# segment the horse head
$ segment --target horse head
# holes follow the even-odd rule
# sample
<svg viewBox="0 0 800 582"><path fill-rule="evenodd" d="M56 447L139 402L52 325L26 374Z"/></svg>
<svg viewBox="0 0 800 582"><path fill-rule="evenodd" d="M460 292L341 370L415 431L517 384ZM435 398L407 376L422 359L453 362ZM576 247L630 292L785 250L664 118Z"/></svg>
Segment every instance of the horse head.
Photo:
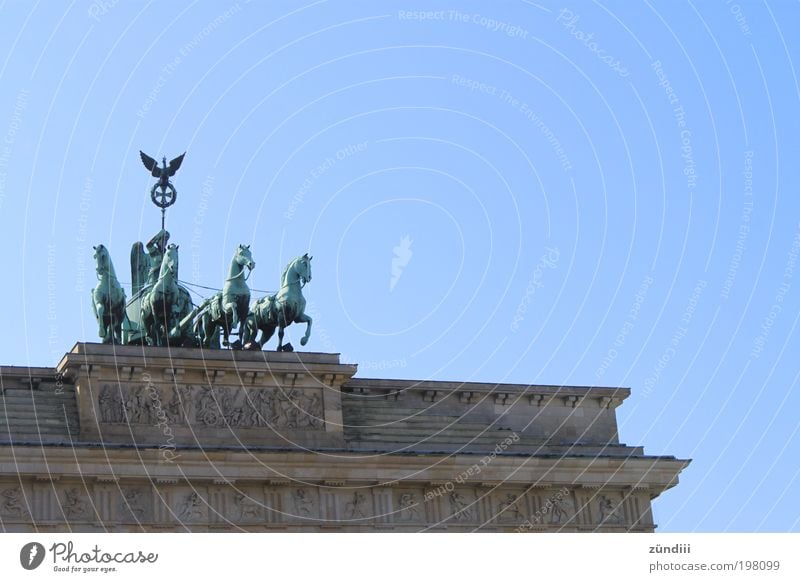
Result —
<svg viewBox="0 0 800 582"><path fill-rule="evenodd" d="M302 256L294 258L287 264L282 273L281 278L281 288L287 287L295 283L299 283L304 286L311 278L311 269L310 262L311 258L307 253Z"/></svg>
<svg viewBox="0 0 800 582"><path fill-rule="evenodd" d="M311 264L310 262L313 257L309 256L307 252L301 257L299 257L294 261L295 265L295 271L302 285L304 285L312 280L311 268Z"/></svg>
<svg viewBox="0 0 800 582"><path fill-rule="evenodd" d="M250 249L250 245L239 244L237 250L235 257L235 262L242 267L246 267L250 270L255 269L255 262L253 261Z"/></svg>
<svg viewBox="0 0 800 582"><path fill-rule="evenodd" d="M107 249L104 245L100 244L93 247L94 251L94 258L96 261L96 269L98 273L101 273L107 271L111 262L109 253Z"/></svg>
<svg viewBox="0 0 800 582"><path fill-rule="evenodd" d="M162 260L159 278L162 278L168 274L177 277L178 271L178 245L174 244L169 244L165 252Z"/></svg>

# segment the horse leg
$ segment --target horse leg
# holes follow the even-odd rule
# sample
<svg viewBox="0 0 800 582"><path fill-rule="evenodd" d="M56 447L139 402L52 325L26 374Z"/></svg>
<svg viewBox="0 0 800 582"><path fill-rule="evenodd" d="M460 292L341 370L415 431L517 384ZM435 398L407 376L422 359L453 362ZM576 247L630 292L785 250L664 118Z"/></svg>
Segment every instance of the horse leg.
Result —
<svg viewBox="0 0 800 582"><path fill-rule="evenodd" d="M244 323L244 335L242 339L243 346L245 349L260 350L262 346L258 341L259 330L255 315L249 314Z"/></svg>
<svg viewBox="0 0 800 582"><path fill-rule="evenodd" d="M113 344L118 345L121 343L121 323L120 319L116 315L116 311L112 311L111 318L111 335Z"/></svg>
<svg viewBox="0 0 800 582"><path fill-rule="evenodd" d="M205 317L206 313L201 311L197 316L196 320L193 324L194 334L199 341L199 345L202 347L207 347L207 337Z"/></svg>
<svg viewBox="0 0 800 582"><path fill-rule="evenodd" d="M153 346L160 346L160 309L152 296L150 299L150 317L149 334Z"/></svg>
<svg viewBox="0 0 800 582"><path fill-rule="evenodd" d="M160 347L164 345L163 328L165 325L165 320L166 318L162 304L162 309L157 309L156 317L155 322L155 335L156 345Z"/></svg>
<svg viewBox="0 0 800 582"><path fill-rule="evenodd" d="M123 345L127 343L127 333L124 329L124 325L127 317L124 306L124 303L118 323L119 344Z"/></svg>
<svg viewBox="0 0 800 582"><path fill-rule="evenodd" d="M284 335L284 325L283 327L282 325L278 327L278 336L279 340L278 344L277 351L282 351L283 349L283 345L282 347Z"/></svg>
<svg viewBox="0 0 800 582"><path fill-rule="evenodd" d="M203 319L202 325L204 334L203 343L204 347L211 348L213 347L213 337L216 330L215 325L211 318L209 314L204 314Z"/></svg>
<svg viewBox="0 0 800 582"><path fill-rule="evenodd" d="M241 338L243 343L246 347L252 340L254 334L253 333L254 322L252 320L249 316L244 322L244 334Z"/></svg>
<svg viewBox="0 0 800 582"><path fill-rule="evenodd" d="M219 329L217 323L212 320L210 320L207 328L206 329L208 345L209 348L214 348L219 347L215 343Z"/></svg>
<svg viewBox="0 0 800 582"><path fill-rule="evenodd" d="M143 345L147 345L146 338L148 330L148 322L144 310L140 308L139 317L139 323L138 330L139 336L139 342Z"/></svg>
<svg viewBox="0 0 800 582"><path fill-rule="evenodd" d="M225 348L229 346L229 336L231 329L230 322L228 321L228 317L226 313L223 313L221 324L221 328L223 336L222 340L222 344Z"/></svg>
<svg viewBox="0 0 800 582"><path fill-rule="evenodd" d="M160 332L159 315L157 309L151 308L153 310L151 324L151 338L154 346L160 346Z"/></svg>
<svg viewBox="0 0 800 582"><path fill-rule="evenodd" d="M306 345L310 336L312 324L312 318L304 313L303 313L295 318L294 323L307 323L306 331L300 342L302 346Z"/></svg>
<svg viewBox="0 0 800 582"><path fill-rule="evenodd" d="M232 320L226 332L233 330L240 324L238 314L237 304L232 301L227 303L223 303L222 311L227 321L227 315L230 311Z"/></svg>
<svg viewBox="0 0 800 582"><path fill-rule="evenodd" d="M246 325L246 317L244 318L239 317L237 313L236 318L238 322L238 336L236 341L232 345L232 349L242 349L244 346L244 341L243 341ZM232 325L231 330L232 332L237 327Z"/></svg>
<svg viewBox="0 0 800 582"><path fill-rule="evenodd" d="M165 296L165 299L162 310L163 315L161 332L162 334L162 346L170 346L170 332L173 320L172 313L167 300Z"/></svg>
<svg viewBox="0 0 800 582"><path fill-rule="evenodd" d="M95 312L97 320L98 326L98 333L99 337L105 340L106 335L105 318L105 312L104 307L102 302L96 302L95 305Z"/></svg>

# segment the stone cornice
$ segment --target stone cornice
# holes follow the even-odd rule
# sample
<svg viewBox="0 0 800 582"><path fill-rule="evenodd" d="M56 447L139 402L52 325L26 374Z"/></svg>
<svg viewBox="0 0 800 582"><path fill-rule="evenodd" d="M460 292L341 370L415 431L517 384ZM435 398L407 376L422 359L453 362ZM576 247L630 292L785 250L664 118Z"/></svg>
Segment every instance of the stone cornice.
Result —
<svg viewBox="0 0 800 582"><path fill-rule="evenodd" d="M26 448L24 456L12 447L2 446L0 450L0 465L15 466L15 475L33 477L54 472L65 478L90 476L95 479L165 479L215 481L223 474L239 482L269 482L277 479L310 483L337 482L350 487L388 482L455 482L460 478L465 485L496 484L523 486L559 486L566 484L577 487L600 488L608 487L646 489L654 496L677 484L678 475L690 462L667 457L640 457L621 459L575 457L551 458L503 456L481 458L473 455L442 456L438 455L362 455L342 452L337 454L177 450L172 461L164 458L159 449L103 449L81 448L78 457L74 449L59 447Z"/></svg>
<svg viewBox="0 0 800 582"><path fill-rule="evenodd" d="M84 374L92 377L126 381L133 379L137 374L159 369L164 374L152 375L152 382L183 380L190 376L214 383L223 378L229 383L247 385L253 383L254 378L260 378L269 383L284 382L287 374L296 375L301 370L327 384L342 383L357 372L357 365L340 363L338 354L306 352L239 351L227 350L202 350L191 348L166 348L131 346L119 346L89 343L76 343L69 353L64 356L56 367L56 371L61 372L71 379ZM133 368L130 364L131 360L140 362Z"/></svg>
<svg viewBox="0 0 800 582"><path fill-rule="evenodd" d="M342 391L357 395L364 394L368 397L387 396L394 398L402 398L404 393L421 393L424 401L433 402L447 396L456 396L462 403L470 403L491 397L496 404L508 404L523 399L533 406L542 406L553 403L571 407L579 406L584 399L595 399L605 408L615 408L630 395L630 388L623 387L566 386L439 381L394 380L363 378L352 378L342 385Z"/></svg>

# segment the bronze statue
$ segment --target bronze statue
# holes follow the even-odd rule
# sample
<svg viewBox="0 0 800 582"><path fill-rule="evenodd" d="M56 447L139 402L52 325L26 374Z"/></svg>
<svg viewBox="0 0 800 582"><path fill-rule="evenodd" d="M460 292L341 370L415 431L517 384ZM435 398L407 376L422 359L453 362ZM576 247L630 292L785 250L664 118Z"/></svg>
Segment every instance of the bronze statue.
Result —
<svg viewBox="0 0 800 582"><path fill-rule="evenodd" d="M229 339L231 333L238 327L239 340L232 347L236 348L241 347L242 330L249 313L250 290L246 282L245 269L252 271L255 267L249 246L240 244L230 264L229 275L225 281L222 290L204 302L197 311L198 318L195 324L196 331L204 347L218 347L219 329L223 332L223 346L227 347L231 345Z"/></svg>
<svg viewBox="0 0 800 582"><path fill-rule="evenodd" d="M145 246L150 262L150 268L147 274L146 285L154 285L159 277L162 261L167 248L170 235L166 230L162 229L159 233L154 236Z"/></svg>
<svg viewBox="0 0 800 582"><path fill-rule="evenodd" d="M291 261L283 271L278 293L260 299L250 312L250 290L246 281L255 264L248 244L238 246L222 289L195 308L188 290L181 285L178 276L178 246L169 243L170 233L164 228L166 208L175 203L177 192L170 181L182 164L184 153L167 164L165 156L160 167L155 159L139 151L143 164L158 181L151 187L151 200L162 212L162 229L145 244L137 242L131 248L131 275L132 297L126 305L125 294L117 279L107 250L101 245L95 247L99 285L92 292L93 306L98 323L99 335L106 342L159 346L190 346L220 347L220 329L224 347L259 349L278 330L278 351L293 351L291 344L283 344L284 328L292 323L307 323L306 332L299 342L305 346L310 336L312 318L305 314L306 302L301 289L311 279L311 257L306 254ZM289 419L293 424L314 423L313 419ZM114 403L107 399L103 402L110 411ZM231 334L238 335L237 341L230 343ZM261 331L261 342L256 338Z"/></svg>
<svg viewBox="0 0 800 582"><path fill-rule="evenodd" d="M143 288L154 285L158 278L164 253L167 247L170 236L169 232L162 229L145 244L138 242L134 243L131 250L131 257L132 295L136 296Z"/></svg>
<svg viewBox="0 0 800 582"><path fill-rule="evenodd" d="M192 302L188 291L177 283L177 246L168 244L170 234L165 228L165 209L175 203L178 194L170 179L181 166L185 153L175 158L168 165L165 156L160 167L155 159L140 151L140 156L144 165L158 181L150 188L151 200L161 211L161 230L145 244L138 242L133 245L131 251L131 275L132 297L126 308L127 316L125 331L125 342L155 345L196 345L189 326L179 324L192 310ZM170 265L167 271L163 270L166 255L170 247L174 247L174 264Z"/></svg>
<svg viewBox="0 0 800 582"><path fill-rule="evenodd" d="M163 159L161 168L155 159L140 151L140 157L145 167L150 171L152 176L158 178L158 182L151 187L151 199L155 205L159 206L162 210L162 230L163 228L163 217L165 208L174 204L177 198L177 192L169 178L175 175L182 163L185 153L175 158L167 166L166 157L161 158Z"/></svg>
<svg viewBox="0 0 800 582"><path fill-rule="evenodd" d="M311 258L307 253L294 259L284 269L281 279L281 287L277 294L264 297L257 301L247 319L244 341L246 349L260 349L271 337L277 327L279 340L277 351L292 351L291 344L283 345L284 329L292 323L307 323L306 333L300 340L301 345L305 346L311 334L312 318L304 313L306 301L302 293L302 287L311 280ZM262 334L262 340L256 339L260 330Z"/></svg>
<svg viewBox="0 0 800 582"><path fill-rule="evenodd" d="M104 343L114 343L118 344L122 342L122 324L125 317L125 293L116 276L109 252L103 244L94 247L98 284L91 292L93 309L98 325L98 334Z"/></svg>
<svg viewBox="0 0 800 582"><path fill-rule="evenodd" d="M168 345L169 333L176 324L177 313L175 308L179 293L177 282L178 270L178 245L170 244L167 248L162 261L157 281L141 300L141 321L153 345L162 346Z"/></svg>

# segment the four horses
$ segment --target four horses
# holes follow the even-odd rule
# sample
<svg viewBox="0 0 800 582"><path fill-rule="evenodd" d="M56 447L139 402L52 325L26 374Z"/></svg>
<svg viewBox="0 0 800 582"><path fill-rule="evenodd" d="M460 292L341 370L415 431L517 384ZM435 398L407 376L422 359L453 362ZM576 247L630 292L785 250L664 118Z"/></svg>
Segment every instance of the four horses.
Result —
<svg viewBox="0 0 800 582"><path fill-rule="evenodd" d="M121 343L122 337L121 328L125 315L125 308L126 300L124 291L118 280L108 251L103 244L94 247L98 284L91 292L93 309L98 325L98 333L104 343Z"/></svg>
<svg viewBox="0 0 800 582"><path fill-rule="evenodd" d="M199 343L205 347L219 347L220 329L225 347L260 349L278 329L278 351L292 351L291 344L283 345L284 329L292 323L307 323L306 332L299 342L306 346L311 332L312 318L305 314L306 302L301 289L311 279L311 258L307 253L290 261L283 271L279 290L276 294L263 297L250 309L250 290L247 284L248 273L255 268L249 245L238 245L222 290L194 309L188 291L178 283L178 246L170 243L164 252L157 281L144 291L138 312L140 322L135 322L136 312L129 313L132 322L139 324L144 333L141 341L157 346L176 345L191 346ZM121 329L125 313L125 294L116 277L108 251L102 244L94 248L99 284L92 292L93 306L98 322L100 336L105 343L122 343ZM231 345L230 338L231 334L238 334L239 339ZM262 335L260 342L257 337L260 331Z"/></svg>

